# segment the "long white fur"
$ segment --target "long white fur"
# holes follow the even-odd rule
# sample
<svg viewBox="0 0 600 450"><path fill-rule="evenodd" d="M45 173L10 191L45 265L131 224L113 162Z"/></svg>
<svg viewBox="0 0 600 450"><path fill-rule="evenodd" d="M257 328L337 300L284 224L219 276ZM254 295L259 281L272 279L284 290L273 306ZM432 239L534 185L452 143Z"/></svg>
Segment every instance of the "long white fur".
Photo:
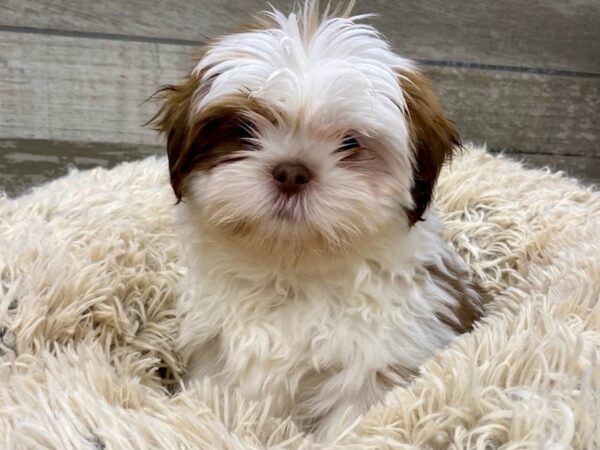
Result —
<svg viewBox="0 0 600 450"><path fill-rule="evenodd" d="M178 222L189 270L185 278L180 347L189 363L187 379L194 380L209 376L223 384L237 387L247 399L271 397L276 415L291 416L308 427L317 424L318 437L326 440L342 420L352 420L382 398L389 386L379 381L377 373L399 385L409 381L392 369L397 366L412 372L454 337L455 331L436 317L437 312L451 317L456 301L430 278L424 266L435 266L444 271L442 260L453 260L461 269L466 267L441 239L436 213L429 210L425 221L410 228L404 210L413 206L410 193L413 155L410 145L405 102L395 69L412 70L412 63L394 54L374 28L356 22L357 18L327 18L307 37L307 14L285 16L276 11L269 14L277 27L231 35L217 40L195 70L211 88L196 100L194 111L200 113L211 104L246 93L282 116L282 124L258 126L259 151L247 149L246 159L190 175L187 198L178 208ZM315 175L301 201L288 205L293 219L281 220L272 213L280 201L270 173L276 162L303 161ZM334 151L344 130L357 130L384 164L364 172L339 167ZM339 127L340 133L329 139L313 135L322 127ZM242 235L232 231L237 225L248 228Z"/></svg>

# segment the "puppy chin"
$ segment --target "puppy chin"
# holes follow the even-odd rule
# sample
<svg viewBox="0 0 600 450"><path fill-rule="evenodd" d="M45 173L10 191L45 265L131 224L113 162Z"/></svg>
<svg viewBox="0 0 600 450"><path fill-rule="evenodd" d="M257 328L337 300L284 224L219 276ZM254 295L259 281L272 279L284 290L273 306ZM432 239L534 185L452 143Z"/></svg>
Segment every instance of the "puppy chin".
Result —
<svg viewBox="0 0 600 450"><path fill-rule="evenodd" d="M383 238L383 227L408 229L408 223L403 226L396 218L388 223L363 204L353 205L349 202L325 209L321 204L318 192L301 192L290 195L270 186L254 194L248 189L229 194L223 190L213 195L206 186L215 180L202 179L205 175L200 175L190 184L197 189L198 195L192 194L177 208L179 215L178 221L186 230L187 242L197 242L199 246L207 246L209 241L212 249L220 248L220 253L232 255L238 265L242 260L254 267L260 266L273 272L294 271L304 273L328 270L340 265L347 265L350 259L362 257L365 249L373 246L374 242ZM259 201L254 200L255 195L259 197Z"/></svg>

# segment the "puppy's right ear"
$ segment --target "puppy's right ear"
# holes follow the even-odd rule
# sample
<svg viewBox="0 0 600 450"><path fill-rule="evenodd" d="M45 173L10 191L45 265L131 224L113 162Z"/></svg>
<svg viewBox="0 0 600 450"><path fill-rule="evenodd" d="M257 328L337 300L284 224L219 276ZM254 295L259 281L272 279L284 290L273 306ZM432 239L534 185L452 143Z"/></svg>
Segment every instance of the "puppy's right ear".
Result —
<svg viewBox="0 0 600 450"><path fill-rule="evenodd" d="M154 96L163 102L158 112L150 121L158 131L167 137L167 150L171 185L179 204L182 198L184 179L191 169L186 162L190 160L191 142L191 113L192 103L199 85L200 80L192 74L184 83L177 85L168 85L161 88Z"/></svg>

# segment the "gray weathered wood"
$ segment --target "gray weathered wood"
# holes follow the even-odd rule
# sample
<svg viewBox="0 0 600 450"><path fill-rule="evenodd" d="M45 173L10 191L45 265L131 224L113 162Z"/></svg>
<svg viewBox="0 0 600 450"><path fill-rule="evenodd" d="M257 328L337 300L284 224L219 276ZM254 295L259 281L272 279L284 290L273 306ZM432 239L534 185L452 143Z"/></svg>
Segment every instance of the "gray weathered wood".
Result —
<svg viewBox="0 0 600 450"><path fill-rule="evenodd" d="M550 155L546 154L527 154L516 152L504 151L503 153L511 158L522 162L528 167L547 167L553 171L562 171L568 175L580 179L585 183L600 186L600 158L591 156ZM495 150L491 153L497 153Z"/></svg>
<svg viewBox="0 0 600 450"><path fill-rule="evenodd" d="M194 47L161 44L53 36L5 32L0 32L0 137L161 145L154 131L141 126L157 110L154 102L142 104L160 85L176 81L193 65ZM600 151L600 79L564 77L487 70L439 67L426 67L425 71L432 78L443 103L459 126L465 139L488 144L491 148L516 150L527 153L538 152L577 155L598 155Z"/></svg>
<svg viewBox="0 0 600 450"><path fill-rule="evenodd" d="M378 0L363 0L358 2L358 11L379 13L379 17L374 20L399 51L412 58L485 64L533 67L600 73L600 0L499 0L495 1L439 0L414 1ZM177 0L78 0L0 0L0 25L111 34L169 39L199 40L231 30L256 12L268 8L266 0L207 0L199 1ZM293 2L289 0L272 0L275 6L288 10Z"/></svg>
<svg viewBox="0 0 600 450"><path fill-rule="evenodd" d="M479 143L486 143L490 149L515 151L523 153L542 153L600 157L600 79L577 79L565 77L471 69L426 67L425 71L433 82L448 113L458 125L464 138Z"/></svg>
<svg viewBox="0 0 600 450"><path fill-rule="evenodd" d="M85 170L100 166L110 168L122 162L137 160L153 155L164 155L164 149L160 147L138 145L65 142L42 140L12 140L0 139L0 192L5 192L12 196L20 194L29 188L65 175L71 167Z"/></svg>
<svg viewBox="0 0 600 450"><path fill-rule="evenodd" d="M2 103L0 110L0 137L100 142L159 144L155 132L142 126L153 114L157 105L145 102L162 84L175 81L191 67L192 48L171 45L76 38L5 32L0 32L0 96Z"/></svg>

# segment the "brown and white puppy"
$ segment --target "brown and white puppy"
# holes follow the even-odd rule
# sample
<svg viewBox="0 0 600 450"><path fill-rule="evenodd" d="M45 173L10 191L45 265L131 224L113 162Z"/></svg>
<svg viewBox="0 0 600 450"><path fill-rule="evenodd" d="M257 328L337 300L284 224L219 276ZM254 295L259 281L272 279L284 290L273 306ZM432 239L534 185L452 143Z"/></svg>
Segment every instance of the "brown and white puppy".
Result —
<svg viewBox="0 0 600 450"><path fill-rule="evenodd" d="M171 184L178 200L177 215L188 268L183 285L181 347L189 363L188 380L207 376L238 389L249 399L271 398L275 414L290 415L324 440L383 397L392 386L406 384L424 361L459 334L468 331L482 312L482 299L463 262L441 238L438 219L430 206L434 185L442 166L459 144L458 130L445 115L422 74L412 62L395 54L377 31L349 13L320 15L317 2L308 1L300 11L286 16L276 10L262 15L256 26L213 40L204 50L197 65L184 83L163 89L164 103L156 119L159 128L167 137Z"/></svg>

